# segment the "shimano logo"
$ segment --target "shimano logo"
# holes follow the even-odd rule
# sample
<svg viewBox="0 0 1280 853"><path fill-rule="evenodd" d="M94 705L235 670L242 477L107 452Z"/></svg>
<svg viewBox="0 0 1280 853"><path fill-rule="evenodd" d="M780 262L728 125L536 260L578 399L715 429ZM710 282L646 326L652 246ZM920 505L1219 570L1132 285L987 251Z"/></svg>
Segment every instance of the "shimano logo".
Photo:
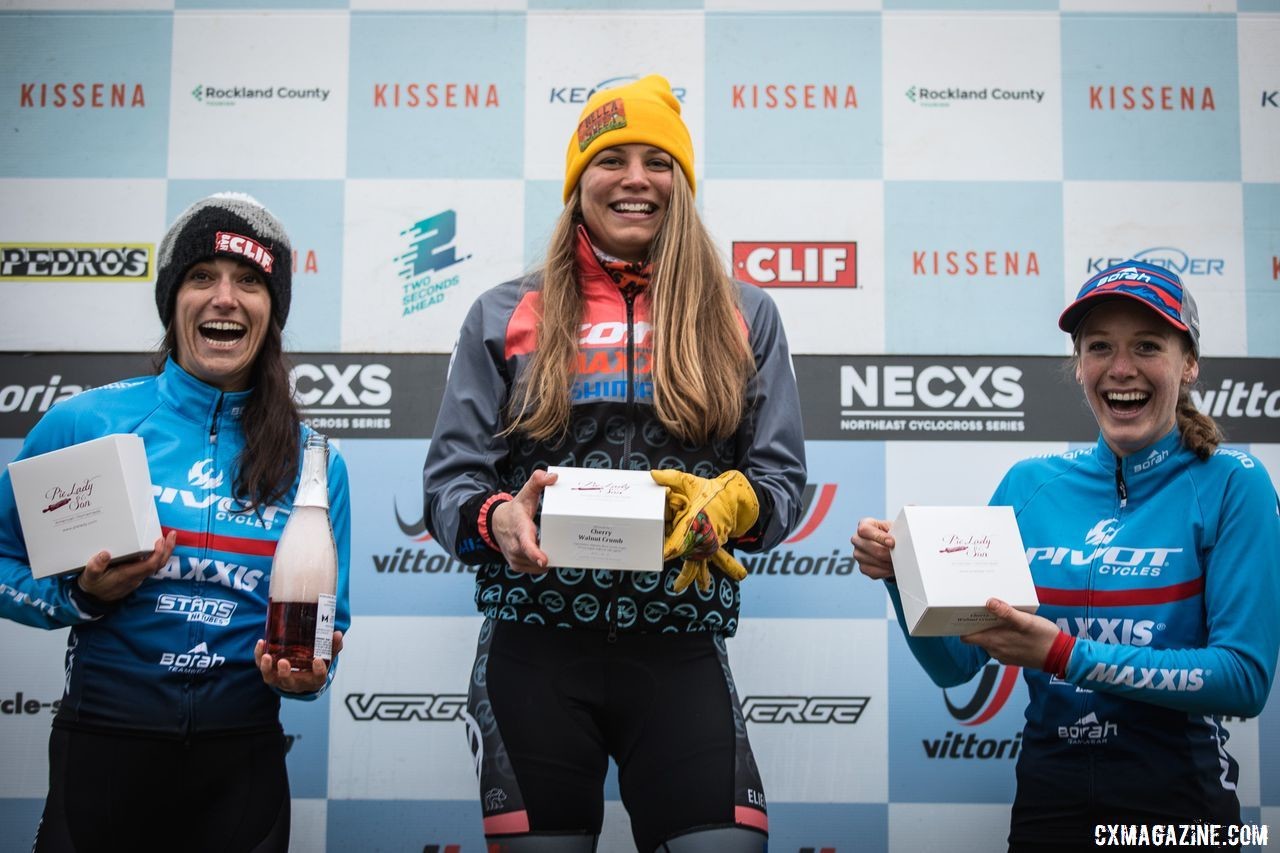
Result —
<svg viewBox="0 0 1280 853"><path fill-rule="evenodd" d="M1109 544L1115 537L1122 527L1114 517L1098 522L1085 536L1085 544L1097 546Z"/></svg>
<svg viewBox="0 0 1280 853"><path fill-rule="evenodd" d="M1164 624L1157 625L1153 620L1115 619L1087 617L1074 617L1070 619L1064 617L1055 620L1059 629L1080 639L1091 639L1105 644L1139 646L1146 646L1151 643L1153 630L1164 630Z"/></svg>
<svg viewBox="0 0 1280 853"><path fill-rule="evenodd" d="M1240 451L1228 448L1219 447L1215 450L1214 455L1220 455L1236 459L1244 469L1249 469L1255 468L1255 462L1249 455Z"/></svg>
<svg viewBox="0 0 1280 853"><path fill-rule="evenodd" d="M796 696L749 696L743 702L742 706L744 718L749 722L768 724L782 723L821 724L833 723L842 724L857 723L871 697L818 697Z"/></svg>
<svg viewBox="0 0 1280 853"><path fill-rule="evenodd" d="M1185 669L1171 669L1122 666L1111 664L1099 663L1086 675L1086 680L1140 689L1162 690L1172 692L1196 692L1203 688L1203 679L1207 672L1201 668Z"/></svg>
<svg viewBox="0 0 1280 853"><path fill-rule="evenodd" d="M930 365L917 372L914 365L889 365L881 369L873 364L860 373L854 366L844 365L840 371L841 407L849 407L857 404L874 409L881 407L920 410L1002 409L1010 411L1023 403L1024 392L1019 382L1023 371L1012 365L983 365L970 368L962 365Z"/></svg>
<svg viewBox="0 0 1280 853"><path fill-rule="evenodd" d="M1095 712L1091 712L1070 725L1058 727L1058 737L1073 745L1082 744L1095 745L1105 743L1112 737L1118 735L1118 727L1115 722L1100 722Z"/></svg>
<svg viewBox="0 0 1280 853"><path fill-rule="evenodd" d="M172 672L179 672L189 674L206 671L226 663L226 657L209 651L207 643L201 643L186 652L176 653L167 652L163 653L158 664L166 667Z"/></svg>
<svg viewBox="0 0 1280 853"><path fill-rule="evenodd" d="M467 719L465 710L467 698L465 694L421 694L354 693L346 695L345 704L352 717L359 721L400 721L417 720L443 722Z"/></svg>
<svg viewBox="0 0 1280 853"><path fill-rule="evenodd" d="M187 475L189 484L196 488L210 490L218 488L222 484L224 477L220 470L215 478L213 475L213 461L211 457L194 463L189 470Z"/></svg>
<svg viewBox="0 0 1280 853"><path fill-rule="evenodd" d="M1139 473L1150 469L1162 463L1170 454L1169 450L1158 451L1153 449L1148 457L1144 460L1131 466L1132 473Z"/></svg>
<svg viewBox="0 0 1280 853"><path fill-rule="evenodd" d="M158 597L155 612L185 616L186 621L221 626L227 626L237 607L235 602L218 599L169 594L163 594Z"/></svg>

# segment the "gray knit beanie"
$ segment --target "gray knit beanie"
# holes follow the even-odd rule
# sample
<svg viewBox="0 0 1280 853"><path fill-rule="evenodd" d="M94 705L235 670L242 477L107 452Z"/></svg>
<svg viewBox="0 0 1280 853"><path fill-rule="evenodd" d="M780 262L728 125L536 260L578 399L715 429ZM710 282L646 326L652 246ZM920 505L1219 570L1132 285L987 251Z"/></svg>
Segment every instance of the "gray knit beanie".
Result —
<svg viewBox="0 0 1280 853"><path fill-rule="evenodd" d="M217 193L195 203L178 216L165 235L159 247L155 299L162 324L167 328L173 316L177 289L188 269L195 263L219 256L232 258L256 266L264 275L272 301L272 314L282 329L288 316L291 298L292 247L282 225L264 206L246 193Z"/></svg>

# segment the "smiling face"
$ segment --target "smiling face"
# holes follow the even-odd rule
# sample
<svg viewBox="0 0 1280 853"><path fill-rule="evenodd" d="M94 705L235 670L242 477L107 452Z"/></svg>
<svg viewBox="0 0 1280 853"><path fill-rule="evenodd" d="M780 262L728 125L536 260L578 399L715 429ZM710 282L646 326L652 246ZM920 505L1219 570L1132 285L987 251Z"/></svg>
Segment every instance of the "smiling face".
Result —
<svg viewBox="0 0 1280 853"><path fill-rule="evenodd" d="M622 260L641 261L647 259L649 249L666 215L672 187L674 162L672 157L660 148L643 144L629 144L604 149L597 153L583 172L579 182L581 208L586 228L593 242L600 250Z"/></svg>
<svg viewBox="0 0 1280 853"><path fill-rule="evenodd" d="M1180 386L1196 382L1199 368L1184 335L1150 309L1130 300L1116 300L1103 303L1085 316L1078 329L1076 375L1108 446L1120 457L1129 456L1159 441L1174 427Z"/></svg>
<svg viewBox="0 0 1280 853"><path fill-rule="evenodd" d="M271 320L271 299L264 275L255 267L223 256L195 263L185 273L177 293L173 320L176 344L176 361L191 375L223 391L240 391L249 388L254 363L261 348Z"/></svg>

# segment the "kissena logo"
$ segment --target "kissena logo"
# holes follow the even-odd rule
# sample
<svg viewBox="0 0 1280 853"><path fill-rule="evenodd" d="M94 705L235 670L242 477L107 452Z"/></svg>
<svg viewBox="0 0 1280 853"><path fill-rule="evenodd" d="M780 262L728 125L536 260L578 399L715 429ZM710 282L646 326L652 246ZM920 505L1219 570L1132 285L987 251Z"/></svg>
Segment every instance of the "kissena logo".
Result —
<svg viewBox="0 0 1280 853"><path fill-rule="evenodd" d="M972 697L962 704L953 703L947 689L943 690L944 703L952 718L960 725L970 727L979 726L993 719L1005 706L1016 685L1020 668L991 662L985 665ZM984 738L974 731L946 731L941 738L922 738L922 749L927 759L1016 760L1021 744L1022 732L1017 730L1011 738Z"/></svg>
<svg viewBox="0 0 1280 853"><path fill-rule="evenodd" d="M345 704L353 719L359 721L408 721L417 720L433 722L448 722L465 719L467 698L465 694L351 693L345 696Z"/></svg>
<svg viewBox="0 0 1280 853"><path fill-rule="evenodd" d="M110 82L61 82L57 83L20 83L19 108L90 109L117 108L146 108L145 91L142 83Z"/></svg>
<svg viewBox="0 0 1280 853"><path fill-rule="evenodd" d="M732 260L735 273L739 278L762 287L821 288L857 288L857 242L747 242L739 241L732 244Z"/></svg>
<svg viewBox="0 0 1280 853"><path fill-rule="evenodd" d="M1091 276L1129 260L1138 260L1167 269L1181 276L1196 275L1194 276L1224 275L1225 259L1210 257L1193 257L1181 248L1165 246L1158 246L1143 249L1127 257L1091 257L1087 259L1086 268L1087 274Z"/></svg>
<svg viewBox="0 0 1280 853"><path fill-rule="evenodd" d="M766 724L794 723L801 724L853 724L857 722L871 698L866 696L840 697L822 696L748 696L742 701L743 716L747 722Z"/></svg>
<svg viewBox="0 0 1280 853"><path fill-rule="evenodd" d="M548 104L584 105L598 91L625 85L639 80L640 76L632 74L607 78L591 86L572 85L552 86L549 91ZM679 102L684 103L687 93L687 88L673 85L670 89Z"/></svg>
<svg viewBox="0 0 1280 853"><path fill-rule="evenodd" d="M1040 276L1040 266L1036 250L912 250L911 275L915 277L993 277Z"/></svg>
<svg viewBox="0 0 1280 853"><path fill-rule="evenodd" d="M1089 110L1096 111L1216 111L1216 104L1212 86L1176 85L1089 85Z"/></svg>
<svg viewBox="0 0 1280 853"><path fill-rule="evenodd" d="M22 280L87 282L141 282L151 280L154 244L86 243L32 243L0 243L0 281L18 281Z"/></svg>
<svg viewBox="0 0 1280 853"><path fill-rule="evenodd" d="M845 110L858 108L856 85L849 83L796 84L787 83L731 84L730 101L732 109L773 110Z"/></svg>
<svg viewBox="0 0 1280 853"><path fill-rule="evenodd" d="M458 257L454 243L457 227L455 210L449 209L416 222L399 234L409 242L407 251L394 259L402 264L398 274L403 281L401 287L402 317L406 317L444 301L448 291L461 283L460 276L440 277L441 271L469 259L472 255Z"/></svg>
<svg viewBox="0 0 1280 853"><path fill-rule="evenodd" d="M161 594L157 599L155 612L183 616L187 622L195 622L218 626L228 626L237 607L237 603L232 601L206 597L171 594Z"/></svg>
<svg viewBox="0 0 1280 853"><path fill-rule="evenodd" d="M492 83L390 82L392 83L373 83L372 102L373 108L474 109L497 108L501 106L498 85Z"/></svg>

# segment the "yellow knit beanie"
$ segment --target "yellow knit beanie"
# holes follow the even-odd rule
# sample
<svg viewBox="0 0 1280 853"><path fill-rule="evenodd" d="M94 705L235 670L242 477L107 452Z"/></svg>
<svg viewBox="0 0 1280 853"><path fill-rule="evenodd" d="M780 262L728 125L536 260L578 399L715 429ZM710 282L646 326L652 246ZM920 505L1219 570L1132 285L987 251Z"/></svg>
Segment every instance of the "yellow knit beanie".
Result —
<svg viewBox="0 0 1280 853"><path fill-rule="evenodd" d="M665 77L655 74L626 85L598 91L591 96L579 118L579 122L569 141L566 158L566 172L563 196L567 202L582 173L593 157L602 149L632 143L646 143L660 148L672 156L682 169L691 188L696 191L693 167L693 149L690 134L680 116L681 107Z"/></svg>

